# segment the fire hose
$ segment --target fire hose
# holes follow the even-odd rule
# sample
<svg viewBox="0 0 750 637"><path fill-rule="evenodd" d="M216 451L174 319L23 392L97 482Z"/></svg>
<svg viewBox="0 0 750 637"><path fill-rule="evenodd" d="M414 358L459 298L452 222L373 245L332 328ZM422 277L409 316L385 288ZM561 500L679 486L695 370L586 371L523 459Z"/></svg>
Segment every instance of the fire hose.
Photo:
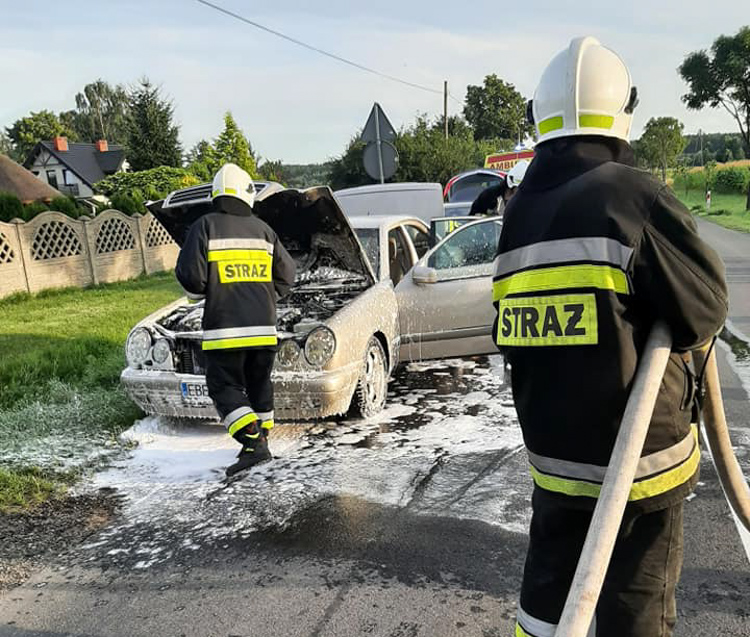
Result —
<svg viewBox="0 0 750 637"><path fill-rule="evenodd" d="M588 633L614 547L646 437L661 383L670 355L672 340L668 328L659 321L651 330L634 382L597 503L555 637L585 637ZM715 348L694 353L696 367L704 369L706 390L703 406L703 418L708 439L720 479L730 505L745 528L750 530L750 491L731 447L721 396Z"/></svg>

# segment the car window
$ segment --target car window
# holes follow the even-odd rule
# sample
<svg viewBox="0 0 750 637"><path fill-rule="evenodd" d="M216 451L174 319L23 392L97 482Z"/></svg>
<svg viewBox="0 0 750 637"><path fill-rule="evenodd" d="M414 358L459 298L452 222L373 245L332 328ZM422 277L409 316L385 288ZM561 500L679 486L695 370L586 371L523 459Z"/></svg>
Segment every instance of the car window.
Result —
<svg viewBox="0 0 750 637"><path fill-rule="evenodd" d="M405 274L412 266L411 256L403 234L398 227L388 232L388 248L389 268L390 276L393 282L394 286L398 284Z"/></svg>
<svg viewBox="0 0 750 637"><path fill-rule="evenodd" d="M475 218L462 218L458 219L454 218L437 218L431 220L432 245L436 245L449 234L465 224L477 219Z"/></svg>
<svg viewBox="0 0 750 637"><path fill-rule="evenodd" d="M379 229L367 228L354 229L357 236L362 245L375 274L379 279L380 269L380 257L379 234Z"/></svg>
<svg viewBox="0 0 750 637"><path fill-rule="evenodd" d="M456 181L450 190L448 197L448 202L473 202L476 198L484 189L498 184L503 181L503 177L479 173L480 174L469 175Z"/></svg>
<svg viewBox="0 0 750 637"><path fill-rule="evenodd" d="M438 270L438 280L490 274L502 226L499 220L493 219L460 228L453 232L428 258L428 266Z"/></svg>
<svg viewBox="0 0 750 637"><path fill-rule="evenodd" d="M421 258L428 250L430 246L430 238L428 233L414 225L408 224L404 226L415 248L418 258Z"/></svg>
<svg viewBox="0 0 750 637"><path fill-rule="evenodd" d="M468 216L470 212L472 206L473 200L471 202L455 203L444 204L444 217Z"/></svg>

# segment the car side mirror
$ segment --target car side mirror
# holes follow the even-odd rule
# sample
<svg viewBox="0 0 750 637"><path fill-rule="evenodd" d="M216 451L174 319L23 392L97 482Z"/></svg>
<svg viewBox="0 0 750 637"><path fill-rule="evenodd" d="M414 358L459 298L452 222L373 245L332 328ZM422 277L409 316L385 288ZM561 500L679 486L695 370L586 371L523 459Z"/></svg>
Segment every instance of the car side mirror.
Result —
<svg viewBox="0 0 750 637"><path fill-rule="evenodd" d="M438 280L438 276L436 268L418 265L413 268L412 274L413 281L417 284L425 285L426 284L435 284Z"/></svg>

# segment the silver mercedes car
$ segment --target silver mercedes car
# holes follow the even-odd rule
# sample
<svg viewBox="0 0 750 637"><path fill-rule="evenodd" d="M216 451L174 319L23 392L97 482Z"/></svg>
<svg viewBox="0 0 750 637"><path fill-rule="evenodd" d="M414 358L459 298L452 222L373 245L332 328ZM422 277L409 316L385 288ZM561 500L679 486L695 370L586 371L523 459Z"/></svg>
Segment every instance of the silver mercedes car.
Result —
<svg viewBox="0 0 750 637"><path fill-rule="evenodd" d="M430 249L430 229L418 217L396 216L345 217L330 189L323 187L305 190L283 189L276 184L259 184L254 212L273 228L297 263L297 277L289 294L278 301L277 321L279 344L273 377L277 420L301 420L323 418L351 412L367 418L381 410L385 404L388 380L399 362L496 353L490 334L494 313L491 303L492 262L501 227L498 219L484 219L461 226ZM218 419L205 384L201 326L203 304L182 298L143 319L130 332L126 346L127 366L120 379L131 398L148 414L177 418ZM192 221L211 210L210 184L180 190L157 202L147 205L180 246Z"/></svg>

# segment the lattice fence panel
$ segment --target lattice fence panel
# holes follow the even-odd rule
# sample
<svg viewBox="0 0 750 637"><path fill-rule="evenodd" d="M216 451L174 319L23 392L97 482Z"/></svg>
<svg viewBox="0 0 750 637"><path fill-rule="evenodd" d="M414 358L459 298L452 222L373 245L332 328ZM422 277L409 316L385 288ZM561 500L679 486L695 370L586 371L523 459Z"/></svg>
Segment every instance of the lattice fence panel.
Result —
<svg viewBox="0 0 750 637"><path fill-rule="evenodd" d="M34 260L43 260L81 255L83 251L81 243L74 229L66 223L59 221L50 221L41 225L34 236L32 244L32 256Z"/></svg>
<svg viewBox="0 0 750 637"><path fill-rule="evenodd" d="M96 240L96 253L101 254L134 249L136 248L135 238L128 223L121 219L114 218L105 220L101 225Z"/></svg>
<svg viewBox="0 0 750 637"><path fill-rule="evenodd" d="M0 265L12 263L15 259L15 255L8 241L6 236L0 231Z"/></svg>
<svg viewBox="0 0 750 637"><path fill-rule="evenodd" d="M150 221L147 232L146 241L147 248L152 248L172 244L173 240L166 230L156 218L152 218Z"/></svg>

